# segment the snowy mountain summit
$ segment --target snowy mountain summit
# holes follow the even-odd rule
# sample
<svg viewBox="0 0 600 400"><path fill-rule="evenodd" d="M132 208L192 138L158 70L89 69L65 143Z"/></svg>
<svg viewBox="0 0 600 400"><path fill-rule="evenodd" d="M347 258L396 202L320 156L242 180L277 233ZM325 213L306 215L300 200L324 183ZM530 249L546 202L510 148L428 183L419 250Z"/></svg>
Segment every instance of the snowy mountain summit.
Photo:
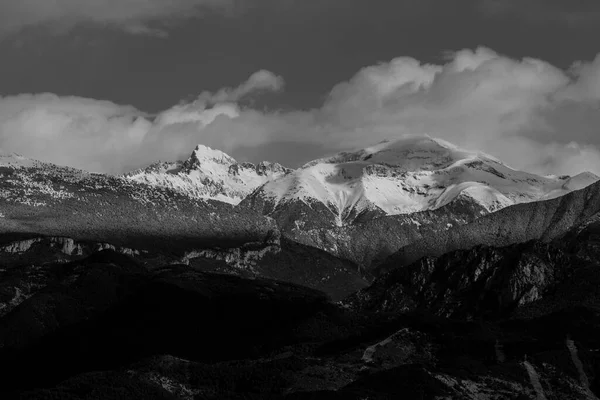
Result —
<svg viewBox="0 0 600 400"><path fill-rule="evenodd" d="M292 173L281 176L266 183L252 195L254 204L261 202L263 210L278 210L292 203L303 202L311 208L317 204L324 205L335 217L339 226L366 212L373 212L377 215L397 215L437 209L459 199L475 203L488 212L492 212L510 205L553 198L584 187L597 181L598 177L590 173L583 173L573 177L544 177L512 169L493 157L485 154L461 149L447 142L427 136L405 136L398 140L382 142L374 146L352 152L343 152L333 156L310 162Z"/></svg>
<svg viewBox="0 0 600 400"><path fill-rule="evenodd" d="M258 187L270 180L283 176L292 171L277 163L263 162L256 165L251 163L239 163L230 156L219 150L213 149L203 145L198 145L187 160L174 162L157 162L146 168L131 172L123 176L126 178L140 183L169 188L194 198L213 199L233 204L237 204L244 198Z"/></svg>

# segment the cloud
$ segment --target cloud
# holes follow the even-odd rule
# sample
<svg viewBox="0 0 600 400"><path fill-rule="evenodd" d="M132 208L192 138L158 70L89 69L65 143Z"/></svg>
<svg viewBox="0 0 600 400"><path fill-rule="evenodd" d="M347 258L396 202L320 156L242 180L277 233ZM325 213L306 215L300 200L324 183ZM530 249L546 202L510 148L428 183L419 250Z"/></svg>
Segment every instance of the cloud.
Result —
<svg viewBox="0 0 600 400"><path fill-rule="evenodd" d="M57 25L61 26L82 23L93 23L109 25L121 28L128 32L136 34L149 34L161 36L165 36L165 31L151 26L152 23L162 23L166 21L195 17L209 9L216 9L224 11L232 10L237 0L88 0L3 0L0 3L0 29L6 32L17 31L25 27L39 25Z"/></svg>
<svg viewBox="0 0 600 400"><path fill-rule="evenodd" d="M226 102L236 102L256 91L271 91L276 92L282 90L284 86L284 79L281 77L276 75L269 71L261 70L252 75L246 82L236 88L225 88L220 90L216 93L205 92L201 93L196 101L207 104L216 104Z"/></svg>
<svg viewBox="0 0 600 400"><path fill-rule="evenodd" d="M481 47L446 53L444 64L425 64L409 57L401 57L360 70L348 81L334 86L321 107L310 110L286 111L263 111L242 104L244 98L262 90L277 91L284 87L283 79L267 71L259 71L238 87L201 93L195 101L177 105L152 117L132 107L87 99L58 97L51 95L25 95L0 99L0 147L43 160L104 172L116 173L143 166L157 160L184 159L198 142L221 149L242 160L258 161L256 153L264 157L267 149L277 149L267 158L288 164L288 160L308 161L318 148L321 154L366 147L385 139L393 139L405 134L428 134L467 148L487 152L516 168L542 174L574 174L587 170L600 174L600 83L600 56L591 61L578 61L565 71L542 60L530 58L516 60Z"/></svg>

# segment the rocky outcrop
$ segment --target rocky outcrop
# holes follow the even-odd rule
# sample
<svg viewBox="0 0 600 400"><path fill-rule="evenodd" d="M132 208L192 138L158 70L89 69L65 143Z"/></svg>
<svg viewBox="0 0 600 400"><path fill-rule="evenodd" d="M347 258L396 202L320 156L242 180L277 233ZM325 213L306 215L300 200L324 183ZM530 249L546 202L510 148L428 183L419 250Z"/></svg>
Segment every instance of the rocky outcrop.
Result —
<svg viewBox="0 0 600 400"><path fill-rule="evenodd" d="M32 250L36 246L44 247L57 250L67 256L83 256L104 250L111 250L131 256L138 256L149 252L144 250L143 251L117 246L107 243L98 243L78 241L67 237L40 237L36 238L22 240L11 242L7 244L0 245L0 253L10 253L8 254L24 253Z"/></svg>
<svg viewBox="0 0 600 400"><path fill-rule="evenodd" d="M246 269L253 273L257 273L254 267L269 253L278 254L281 250L281 236L278 230L274 229L271 235L267 236L263 242L258 242L246 243L236 248L227 248L223 249L217 248L192 250L185 253L180 262L189 266L191 260L201 258L217 260L222 261L231 266L237 269Z"/></svg>
<svg viewBox="0 0 600 400"><path fill-rule="evenodd" d="M437 315L445 317L469 319L482 317L486 318L504 316L518 308L534 302L553 292L572 275L572 268L576 264L571 255L549 244L531 242L529 243L501 248L479 246L469 250L454 251L439 257L426 257L408 266L396 268L390 265L385 266L390 272L380 277L369 287L358 292L348 300L348 304L365 311L384 312L409 312L419 309L427 309Z"/></svg>
<svg viewBox="0 0 600 400"><path fill-rule="evenodd" d="M110 250L132 257L149 269L155 268L167 264L186 264L191 269L235 275L247 278L270 278L294 283L324 291L334 299L339 300L369 284L361 275L358 267L351 262L339 259L326 252L282 238L274 222L261 216L271 223L262 235L251 236L255 241L237 243L228 241L210 243L204 247L194 247L194 243L178 243L179 249L174 246L171 251L164 251L169 242L164 243L153 250L126 248L107 243L83 241L62 237L26 237L0 245L0 255L3 259L3 265L10 267L8 271L20 271L24 273L14 280L6 278L6 285L0 285L0 307L5 304L4 312L15 307L16 291L29 295L35 292L48 283L43 272L48 264L75 261L103 250ZM23 272L32 270L31 275ZM30 286L33 279L36 283Z"/></svg>

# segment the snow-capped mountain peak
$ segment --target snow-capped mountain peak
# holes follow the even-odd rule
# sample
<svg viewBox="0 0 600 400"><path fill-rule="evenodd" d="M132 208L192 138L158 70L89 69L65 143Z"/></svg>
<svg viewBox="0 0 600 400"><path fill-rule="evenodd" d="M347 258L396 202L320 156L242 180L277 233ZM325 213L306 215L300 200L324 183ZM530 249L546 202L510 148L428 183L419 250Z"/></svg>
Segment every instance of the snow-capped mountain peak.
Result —
<svg viewBox="0 0 600 400"><path fill-rule="evenodd" d="M588 173L572 178L543 177L510 168L495 158L484 153L465 150L445 141L427 136L410 135L393 141L385 141L357 151L340 153L333 156L309 162L294 172L268 182L253 195L261 198L271 205L267 209L273 210L288 203L299 201L311 206L320 203L330 210L339 225L367 211L385 215L406 214L414 212L437 209L459 199L478 205L485 212L491 212L513 204L534 201L563 195L570 191L582 188L598 180L598 176Z"/></svg>
<svg viewBox="0 0 600 400"><path fill-rule="evenodd" d="M201 165L212 164L231 165L237 163L235 159L220 150L210 148L204 145L198 145L194 150L191 155L186 161L191 169L193 167L200 168L203 166Z"/></svg>
<svg viewBox="0 0 600 400"><path fill-rule="evenodd" d="M277 163L262 162L257 165L250 163L239 163L233 158L220 150L214 149L204 145L198 145L186 161L155 163L146 168L128 173L123 176L131 180L152 185L170 188L194 198L211 199L226 202L232 204L237 204L254 190L269 180L286 174L291 171Z"/></svg>

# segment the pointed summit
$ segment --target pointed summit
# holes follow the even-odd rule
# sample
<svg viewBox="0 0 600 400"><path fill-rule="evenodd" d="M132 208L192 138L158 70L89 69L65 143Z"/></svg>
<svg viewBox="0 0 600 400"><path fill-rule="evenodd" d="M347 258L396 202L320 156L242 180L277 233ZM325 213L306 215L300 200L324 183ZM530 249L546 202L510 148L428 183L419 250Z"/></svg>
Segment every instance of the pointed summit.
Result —
<svg viewBox="0 0 600 400"><path fill-rule="evenodd" d="M237 163L235 159L220 150L211 148L205 145L199 144L194 150L189 158L186 162L188 168L196 168L204 164L210 163L214 163L224 165L231 165Z"/></svg>

